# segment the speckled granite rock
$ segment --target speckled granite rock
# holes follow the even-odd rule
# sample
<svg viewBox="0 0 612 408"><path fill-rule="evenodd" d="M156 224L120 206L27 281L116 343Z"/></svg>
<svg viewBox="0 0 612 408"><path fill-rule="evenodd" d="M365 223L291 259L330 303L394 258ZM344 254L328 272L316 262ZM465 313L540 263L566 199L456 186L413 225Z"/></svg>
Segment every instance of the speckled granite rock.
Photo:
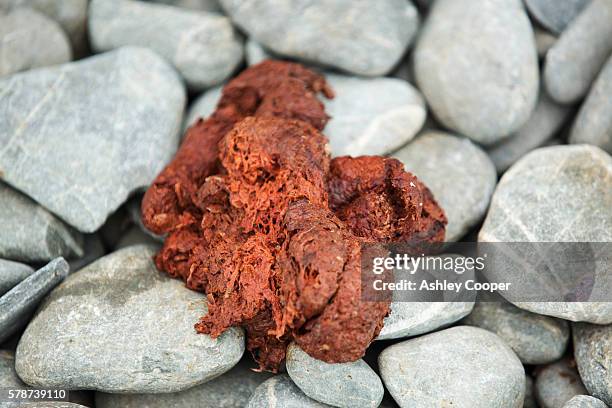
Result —
<svg viewBox="0 0 612 408"><path fill-rule="evenodd" d="M145 246L134 246L110 254L71 276L47 298L22 336L16 352L16 369L21 379L32 386L71 389L90 389L108 392L145 393L157 393L181 391L205 382L231 369L240 359L244 350L244 336L240 329L230 329L217 339L196 333L193 326L206 311L204 296L184 287L183 283L157 271L152 261L153 249Z"/></svg>
<svg viewBox="0 0 612 408"><path fill-rule="evenodd" d="M9 260L0 259L0 297L33 273L34 269L27 265Z"/></svg>
<svg viewBox="0 0 612 408"><path fill-rule="evenodd" d="M258 386L245 408L268 408L272 407L295 408L325 408L330 406L318 402L305 395L291 380L287 374L281 374L273 377Z"/></svg>
<svg viewBox="0 0 612 408"><path fill-rule="evenodd" d="M215 13L190 10L158 4L148 4L140 1L126 0L92 0L89 9L89 31L93 49L98 52L111 50L123 46L130 45L148 47L160 54L173 64L185 80L190 89L201 90L219 83L225 79L235 70L242 59L243 53L242 45L227 18Z"/></svg>
<svg viewBox="0 0 612 408"><path fill-rule="evenodd" d="M580 12L588 4L590 0L565 0L561 1L555 0L525 0L525 3L531 15L533 15L538 22L550 30L556 33L561 33L565 28Z"/></svg>
<svg viewBox="0 0 612 408"><path fill-rule="evenodd" d="M567 358L558 362L544 367L538 372L535 384L536 397L538 402L542 408L560 408L573 397L576 395L585 394L586 390L574 366Z"/></svg>
<svg viewBox="0 0 612 408"><path fill-rule="evenodd" d="M417 30L419 20L417 10L410 2L403 0L391 0L374 2L367 0L339 0L332 2L321 0L316 0L306 3L296 0L281 2L270 0L220 0L221 5L234 22L256 40L273 51L283 55L306 61L312 61L361 75L378 76L388 73L399 60L412 40Z"/></svg>
<svg viewBox="0 0 612 408"><path fill-rule="evenodd" d="M286 365L288 374L296 385L308 396L317 401L337 407L354 408L375 408L379 406L384 394L384 389L381 381L377 374L361 359L354 362L338 364L330 364L316 359L310 356L302 350L296 344L292 343L287 350Z"/></svg>
<svg viewBox="0 0 612 408"><path fill-rule="evenodd" d="M612 405L612 325L603 326L579 323L572 325L575 357L581 379L584 383L589 394L603 401L608 405Z"/></svg>
<svg viewBox="0 0 612 408"><path fill-rule="evenodd" d="M598 399L591 396L585 395L577 395L567 402L562 408L608 408L606 404L602 401Z"/></svg>
<svg viewBox="0 0 612 408"><path fill-rule="evenodd" d="M0 145L4 146L0 154L0 166L4 180L34 198L38 202L83 232L93 232L103 224L108 215L118 208L134 189L148 185L170 159L176 150L185 100L185 92L177 73L160 57L148 49L128 47L72 63L20 73L0 81Z"/></svg>
<svg viewBox="0 0 612 408"><path fill-rule="evenodd" d="M536 103L539 79L537 53L531 25L520 0L490 0L477 2L470 0L437 0L432 7L420 35L414 54L416 80L434 114L445 126L482 144L488 145L496 142L518 130L528 119Z"/></svg>

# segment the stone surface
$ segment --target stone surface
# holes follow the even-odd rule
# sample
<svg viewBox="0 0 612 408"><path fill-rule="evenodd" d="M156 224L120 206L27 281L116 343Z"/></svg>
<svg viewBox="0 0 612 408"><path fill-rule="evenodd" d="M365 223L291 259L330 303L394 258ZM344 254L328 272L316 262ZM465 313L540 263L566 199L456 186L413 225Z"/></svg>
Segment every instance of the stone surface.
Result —
<svg viewBox="0 0 612 408"><path fill-rule="evenodd" d="M494 190L497 179L495 167L485 152L467 139L458 137L442 132L428 132L421 135L415 140L393 154L397 158L403 162L407 171L412 172L430 188L436 200L444 210L448 219L448 224L446 230L446 241L457 241L484 217Z"/></svg>
<svg viewBox="0 0 612 408"><path fill-rule="evenodd" d="M27 265L9 260L0 259L0 297L33 273L34 269Z"/></svg>
<svg viewBox="0 0 612 408"><path fill-rule="evenodd" d="M194 124L200 117L205 119L213 113L221 96L223 86L220 85L207 90L191 103L185 118L183 129L186 131L188 127Z"/></svg>
<svg viewBox="0 0 612 408"><path fill-rule="evenodd" d="M60 256L71 257L83 255L82 236L28 197L0 182L0 220L2 224L0 231L0 257L15 260L29 262L45 262Z"/></svg>
<svg viewBox="0 0 612 408"><path fill-rule="evenodd" d="M257 387L245 408L268 408L272 407L295 408L324 408L330 406L318 402L305 395L291 380L287 374L280 374L269 379Z"/></svg>
<svg viewBox="0 0 612 408"><path fill-rule="evenodd" d="M600 400L591 396L585 395L577 395L567 402L562 408L608 408L606 404Z"/></svg>
<svg viewBox="0 0 612 408"><path fill-rule="evenodd" d="M273 55L260 44L252 38L248 38L245 45L245 57L247 65L251 66L263 61L263 60L273 58Z"/></svg>
<svg viewBox="0 0 612 408"><path fill-rule="evenodd" d="M520 0L491 0L476 2L472 0L438 0L434 4L420 34L414 55L416 80L435 116L447 127L485 145L494 143L518 130L528 119L536 103L539 79L537 56L533 30Z"/></svg>
<svg viewBox="0 0 612 408"><path fill-rule="evenodd" d="M504 172L521 157L530 151L543 145L554 136L557 131L561 128L571 109L570 107L558 104L551 99L542 88L541 88L538 102L528 121L514 134L486 150L499 173Z"/></svg>
<svg viewBox="0 0 612 408"><path fill-rule="evenodd" d="M525 3L531 15L542 25L555 33L561 33L565 28L580 12L589 2L590 0L525 0Z"/></svg>
<svg viewBox="0 0 612 408"><path fill-rule="evenodd" d="M536 149L522 158L504 174L495 190L487 216L478 236L480 242L612 242L612 158L599 148L585 145L569 146L556 146ZM594 302L513 302L518 306L529 311L575 321L585 321L602 324L612 323L612 303ZM573 284L581 272L575 269L575 275L557 276L558 270L553 268L530 284L532 291L544 294L565 293L566 284ZM610 290L609 266L597 264L594 272L594 282L591 299L605 299ZM487 268L489 281L509 280L518 282L523 273L521 267L515 268L507 265L503 268ZM522 291L525 287L511 287L503 296L521 300L522 295L514 290ZM566 267L563 272L571 273Z"/></svg>
<svg viewBox="0 0 612 408"><path fill-rule="evenodd" d="M375 408L379 406L383 398L384 392L383 384L377 374L361 359L354 362L335 364L331 364L315 359L299 348L296 344L292 343L287 349L286 364L287 372L295 384L308 396L317 401L337 407L356 408L362 407Z"/></svg>
<svg viewBox="0 0 612 408"><path fill-rule="evenodd" d="M71 274L81 269L106 254L106 250L99 234L97 233L92 234L87 234L84 236L83 249L83 256L69 261Z"/></svg>
<svg viewBox="0 0 612 408"><path fill-rule="evenodd" d="M573 332L574 348L575 357L579 372L589 394L604 401L608 405L612 405L612 325L602 326L581 323L572 325Z"/></svg>
<svg viewBox="0 0 612 408"><path fill-rule="evenodd" d="M194 387L182 392L165 394L116 394L96 393L96 408L166 408L170 407L177 408L229 408L244 407L258 385L270 377L268 373L253 371L246 362L242 362L226 373L203 384Z"/></svg>
<svg viewBox="0 0 612 408"><path fill-rule="evenodd" d="M536 397L541 408L562 408L564 404L576 395L585 394L586 390L574 365L567 359L565 359L542 368L538 372L535 384Z"/></svg>
<svg viewBox="0 0 612 408"><path fill-rule="evenodd" d="M609 96L612 95L612 53L607 62L594 83L576 119L569 139L570 143L578 144L585 143L597 146L612 154L612 98Z"/></svg>
<svg viewBox="0 0 612 408"><path fill-rule="evenodd" d="M64 279L68 275L69 267L66 261L62 258L57 258L25 279L0 298L0 344L6 340L14 333L27 324L31 314L45 295Z"/></svg>
<svg viewBox="0 0 612 408"><path fill-rule="evenodd" d="M170 159L176 150L185 100L185 92L177 74L163 59L150 50L134 47L128 47L72 63L20 73L0 81L0 170L5 181L26 193L38 202L83 232L93 232L103 224L108 215L118 208L134 189L148 185Z"/></svg>
<svg viewBox="0 0 612 408"><path fill-rule="evenodd" d="M241 329L230 329L216 339L196 333L193 326L206 311L204 295L186 289L183 283L157 271L152 261L153 249L145 246L134 246L110 254L67 278L65 282L49 295L22 336L16 352L16 369L21 379L32 386L71 389L88 389L108 392L131 393L158 393L182 391L211 379L227 371L239 361L244 351L244 337Z"/></svg>
<svg viewBox="0 0 612 408"><path fill-rule="evenodd" d="M217 0L150 0L151 2L166 4L184 8L196 10L200 10L212 12L221 12L221 8Z"/></svg>
<svg viewBox="0 0 612 408"><path fill-rule="evenodd" d="M0 350L0 388L4 389L9 388L22 388L26 386L18 377L14 368L14 359L15 361L14 353L6 350ZM16 402L12 402L0 401L0 408L19 408L20 404Z"/></svg>
<svg viewBox="0 0 612 408"><path fill-rule="evenodd" d="M6 15L0 15L0 43L1 47L0 62L0 77L17 72L39 67L54 65L70 61L72 54L69 41L59 24L42 14L30 9L16 9Z"/></svg>
<svg viewBox="0 0 612 408"><path fill-rule="evenodd" d="M522 310L499 297L495 298L491 297L478 302L471 313L462 323L479 327L495 333L511 347L523 364L546 364L557 360L563 356L568 344L570 333L568 322L562 320L539 315Z"/></svg>
<svg viewBox="0 0 612 408"><path fill-rule="evenodd" d="M89 9L89 31L93 49L98 52L110 50L128 45L148 47L155 51L173 64L185 80L190 89L201 90L220 83L234 71L242 60L243 52L242 46L228 18L215 13L195 11L159 4L154 4L130 0L92 0Z"/></svg>
<svg viewBox="0 0 612 408"><path fill-rule="evenodd" d="M553 99L561 103L574 103L586 94L601 68L612 51L612 2L608 0L592 0L589 5L585 7L579 15L564 31L555 44L547 53L543 74L547 90Z"/></svg>
<svg viewBox="0 0 612 408"><path fill-rule="evenodd" d="M220 0L221 5L233 21L257 41L274 52L290 57L331 66L356 74L370 76L379 76L388 73L401 58L417 31L419 19L416 8L410 2L403 0L391 0L374 2L367 0L339 0L332 2L321 0L310 1L306 3L296 0L280 2L272 0Z"/></svg>
<svg viewBox="0 0 612 408"><path fill-rule="evenodd" d="M379 357L380 372L386 387L401 408L425 408L446 406L479 408L502 407L520 408L523 404L525 389L525 375L523 367L514 353L498 336L485 330L467 326L459 326L395 344L385 349Z"/></svg>
<svg viewBox="0 0 612 408"><path fill-rule="evenodd" d="M537 402L535 397L534 382L532 378L528 375L526 375L525 396L523 406L523 408L538 408Z"/></svg>
<svg viewBox="0 0 612 408"><path fill-rule="evenodd" d="M350 155L354 156L367 155L384 155L393 151L410 141L422 127L426 117L425 103L419 91L403 80L392 78L381 78L369 79L331 74L325 76L336 96L330 100L324 99L325 109L331 118L324 131L329 138L333 156Z"/></svg>

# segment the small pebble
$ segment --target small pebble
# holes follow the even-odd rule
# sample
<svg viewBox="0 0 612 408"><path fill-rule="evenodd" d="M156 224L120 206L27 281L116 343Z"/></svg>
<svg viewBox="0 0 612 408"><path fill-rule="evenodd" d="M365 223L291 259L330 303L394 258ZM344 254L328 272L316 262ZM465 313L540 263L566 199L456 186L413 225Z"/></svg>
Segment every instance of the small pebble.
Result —
<svg viewBox="0 0 612 408"><path fill-rule="evenodd" d="M612 405L612 325L601 326L589 324L579 323L572 325L574 345L574 353L579 372L589 394L601 400L611 407Z"/></svg>
<svg viewBox="0 0 612 408"><path fill-rule="evenodd" d="M218 102L221 97L223 86L219 85L206 91L191 103L184 121L184 131L186 131L188 127L192 126L199 118L206 119L215 111Z"/></svg>
<svg viewBox="0 0 612 408"><path fill-rule="evenodd" d="M572 397L582 394L586 394L586 390L574 365L567 359L565 359L542 368L537 375L535 385L536 397L538 402L542 408L562 408Z"/></svg>
<svg viewBox="0 0 612 408"><path fill-rule="evenodd" d="M525 3L531 15L541 24L548 29L558 34L562 32L566 27L580 12L592 0L525 0Z"/></svg>
<svg viewBox="0 0 612 408"><path fill-rule="evenodd" d="M268 59L274 58L274 56L259 43L254 39L250 37L247 41L245 45L245 55L246 61L248 66L254 65Z"/></svg>
<svg viewBox="0 0 612 408"><path fill-rule="evenodd" d="M325 408L330 406L318 402L305 395L292 381L287 374L281 374L273 377L267 380L257 387L245 408L269 408L273 407L284 408Z"/></svg>

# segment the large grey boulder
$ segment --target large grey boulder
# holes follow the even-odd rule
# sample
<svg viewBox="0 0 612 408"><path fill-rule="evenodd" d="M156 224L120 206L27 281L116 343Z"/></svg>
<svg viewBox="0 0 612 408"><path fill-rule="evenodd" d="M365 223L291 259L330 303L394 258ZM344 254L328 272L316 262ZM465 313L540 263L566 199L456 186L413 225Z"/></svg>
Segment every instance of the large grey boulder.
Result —
<svg viewBox="0 0 612 408"><path fill-rule="evenodd" d="M580 12L591 0L524 0L529 11L535 18L540 23L545 27L555 33L561 33L565 28Z"/></svg>
<svg viewBox="0 0 612 408"><path fill-rule="evenodd" d="M354 408L375 408L379 406L384 394L384 389L381 381L377 374L361 359L353 362L332 364L318 360L310 356L294 343L287 348L286 365L288 374L296 385L308 396L317 401L337 407Z"/></svg>
<svg viewBox="0 0 612 408"><path fill-rule="evenodd" d="M572 103L577 101L586 94L601 68L612 51L612 2L608 0L592 0L564 31L555 44L547 53L543 74L547 90L553 99L560 103Z"/></svg>
<svg viewBox="0 0 612 408"><path fill-rule="evenodd" d="M573 325L574 353L580 376L589 394L603 401L608 405L612 405L612 325L602 326L589 324L579 323Z"/></svg>
<svg viewBox="0 0 612 408"><path fill-rule="evenodd" d="M256 40L276 53L306 61L310 61L334 67L360 75L379 76L388 73L400 59L416 34L419 20L417 10L409 1L401 0L372 1L366 0L339 0L332 2L321 0L316 0L305 3L299 0L280 1L274 0L220 0L221 5L234 22Z"/></svg>
<svg viewBox="0 0 612 408"><path fill-rule="evenodd" d="M20 73L0 81L0 166L4 180L25 193L72 225L84 232L93 232L103 224L108 215L118 208L133 191L149 184L171 158L177 147L185 99L185 91L177 74L161 57L147 49L128 47L72 63Z"/></svg>
<svg viewBox="0 0 612 408"><path fill-rule="evenodd" d="M403 408L425 408L446 406L478 408L520 408L523 404L525 389L525 372L519 360L511 349L497 335L482 329L466 326L458 326L395 344L385 349L379 356L379 368L385 385L397 403Z"/></svg>
<svg viewBox="0 0 612 408"><path fill-rule="evenodd" d="M569 141L575 144L585 143L597 146L612 154L612 98L609 96L612 95L612 53L607 62L594 83L585 101L582 106L573 126Z"/></svg>
<svg viewBox="0 0 612 408"><path fill-rule="evenodd" d="M565 359L541 368L537 374L535 385L536 397L541 408L562 408L564 404L576 395L585 394L586 390L575 367L570 360Z"/></svg>
<svg viewBox="0 0 612 408"><path fill-rule="evenodd" d="M413 141L392 155L403 162L407 171L413 173L429 187L438 203L444 210L448 219L448 224L446 230L446 241L457 241L484 217L494 190L497 179L495 167L485 152L471 141L447 133L435 131L426 131Z"/></svg>
<svg viewBox="0 0 612 408"><path fill-rule="evenodd" d="M93 49L98 52L110 50L128 45L147 47L155 51L173 64L185 80L190 89L201 90L220 83L231 74L242 60L243 52L242 46L228 18L215 13L190 10L159 4L154 4L130 0L92 0L89 7L89 33Z"/></svg>
<svg viewBox="0 0 612 408"><path fill-rule="evenodd" d="M244 350L244 336L242 330L233 327L216 339L196 332L193 326L207 310L204 295L185 288L183 282L175 280L156 270L152 258L155 251L145 246L134 246L110 254L67 278L64 283L49 295L24 333L16 350L16 369L21 379L32 386L68 389L87 389L123 393L162 393L181 391L205 382L231 369L240 359Z"/></svg>
<svg viewBox="0 0 612 408"><path fill-rule="evenodd" d="M0 259L0 297L33 273L34 269L27 265L9 260Z"/></svg>
<svg viewBox="0 0 612 408"><path fill-rule="evenodd" d="M325 408L331 406L320 403L306 396L292 381L287 374L281 374L273 377L261 384L255 391L245 408L268 408L272 407L295 408Z"/></svg>
<svg viewBox="0 0 612 408"><path fill-rule="evenodd" d="M72 54L68 38L60 26L54 21L44 15L33 10L19 8L3 16L0 12L0 42L2 46L0 56L0 77L17 72L39 67L54 65L70 61Z"/></svg>
<svg viewBox="0 0 612 408"><path fill-rule="evenodd" d="M83 236L64 223L28 197L0 182L0 221L3 226L0 230L0 257L15 260L30 262L46 262L59 256L72 257L83 255Z"/></svg>
<svg viewBox="0 0 612 408"><path fill-rule="evenodd" d="M435 116L447 127L483 144L488 145L498 141L518 130L528 119L536 103L539 79L537 54L531 25L520 0L437 0L433 5L420 35L414 54L415 73L417 83Z"/></svg>

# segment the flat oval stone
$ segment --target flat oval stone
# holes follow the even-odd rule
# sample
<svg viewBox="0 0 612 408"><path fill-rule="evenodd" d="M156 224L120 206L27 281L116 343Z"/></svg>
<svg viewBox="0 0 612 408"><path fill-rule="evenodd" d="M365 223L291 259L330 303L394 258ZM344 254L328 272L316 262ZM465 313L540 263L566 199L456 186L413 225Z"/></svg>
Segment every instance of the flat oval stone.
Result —
<svg viewBox="0 0 612 408"><path fill-rule="evenodd" d="M577 395L567 402L562 408L608 408L606 404L602 401L598 399L591 396L585 395Z"/></svg>
<svg viewBox="0 0 612 408"><path fill-rule="evenodd" d="M0 257L27 262L47 262L61 255L68 258L83 255L83 236L50 213L31 199L23 194L0 182L0 221L3 226L0 230Z"/></svg>
<svg viewBox="0 0 612 408"><path fill-rule="evenodd" d="M32 386L68 389L87 389L108 392L131 393L164 393L181 391L203 383L231 369L240 359L244 350L244 336L242 330L233 327L216 339L195 332L193 326L207 310L204 295L185 288L183 282L175 280L156 270L152 260L155 251L146 246L133 246L108 255L70 276L47 298L22 336L16 351L16 369L21 379Z"/></svg>
<svg viewBox="0 0 612 408"><path fill-rule="evenodd" d="M587 94L590 87L612 50L612 3L608 0L591 0L574 21L564 31L555 44L547 53L543 74L546 87L551 97L558 102L567 104L575 102Z"/></svg>
<svg viewBox="0 0 612 408"><path fill-rule="evenodd" d="M482 329L466 326L458 326L392 345L384 350L379 357L379 367L384 384L401 408L427 408L445 406L480 408L520 408L523 404L525 389L525 372L519 360L511 349L497 335Z"/></svg>
<svg viewBox="0 0 612 408"><path fill-rule="evenodd" d="M201 90L220 83L234 71L242 60L243 48L228 18L216 13L211 13L131 0L92 0L89 9L89 31L93 49L97 52L106 51L128 45L147 47L155 51L173 64L185 80L190 89Z"/></svg>
<svg viewBox="0 0 612 408"><path fill-rule="evenodd" d="M565 28L580 12L588 4L590 0L565 0L561 1L555 0L525 0L526 5L530 13L545 27L555 33L561 33Z"/></svg>
<svg viewBox="0 0 612 408"><path fill-rule="evenodd" d="M448 224L446 230L446 241L452 242L458 240L483 218L487 210L497 179L495 167L485 152L475 144L464 138L457 137L447 133L435 131L426 131L413 141L392 155L403 162L406 170L414 174L427 185L433 193L435 199L445 212L448 219Z"/></svg>
<svg viewBox="0 0 612 408"><path fill-rule="evenodd" d="M608 405L612 405L612 367L612 325L601 326L589 324L580 323L572 325L574 345L574 353L580 376L589 394L603 401Z"/></svg>
<svg viewBox="0 0 612 408"><path fill-rule="evenodd" d="M3 179L81 231L92 232L98 229L110 214L118 208L134 190L148 185L172 157L177 148L185 100L185 90L175 70L162 58L153 52L144 48L128 47L71 63L19 73L0 80L0 170Z"/></svg>
<svg viewBox="0 0 612 408"><path fill-rule="evenodd" d="M570 143L577 144L585 143L597 146L605 150L609 153L612 153L612 98L609 97L612 95L612 53L607 62L594 83L585 101L582 106L573 126L569 140Z"/></svg>
<svg viewBox="0 0 612 408"><path fill-rule="evenodd" d="M274 52L282 55L338 68L358 75L377 76L387 74L400 59L416 34L419 20L417 10L410 2L403 0L390 0L373 2L368 0L339 0L332 2L321 0L310 1L306 4L299 0L291 0L280 2L273 0L220 0L221 5L234 22L256 40Z"/></svg>
<svg viewBox="0 0 612 408"><path fill-rule="evenodd" d="M287 349L286 364L288 374L296 385L308 396L317 401L337 407L356 408L362 407L375 408L379 406L383 398L384 390L381 380L371 368L362 360L346 363L331 364L315 359L299 348L296 344L292 343Z"/></svg>
<svg viewBox="0 0 612 408"><path fill-rule="evenodd" d="M539 79L537 56L533 30L520 0L495 0L480 2L469 0L438 0L433 5L422 30L414 53L414 59L416 80L434 114L445 126L482 144L488 145L498 141L518 130L528 119L536 103Z"/></svg>
<svg viewBox="0 0 612 408"><path fill-rule="evenodd" d="M256 389L245 408L268 408L272 407L295 408L325 408L330 406L318 402L305 395L291 380L287 374L281 374L273 377L264 382Z"/></svg>
<svg viewBox="0 0 612 408"><path fill-rule="evenodd" d="M536 395L538 402L542 408L556 408L561 407L573 397L576 395L585 394L586 390L575 368L567 358L558 362L544 367L538 372L535 385Z"/></svg>
<svg viewBox="0 0 612 408"><path fill-rule="evenodd" d="M8 260L0 259L0 297L33 273L35 270L28 265Z"/></svg>

